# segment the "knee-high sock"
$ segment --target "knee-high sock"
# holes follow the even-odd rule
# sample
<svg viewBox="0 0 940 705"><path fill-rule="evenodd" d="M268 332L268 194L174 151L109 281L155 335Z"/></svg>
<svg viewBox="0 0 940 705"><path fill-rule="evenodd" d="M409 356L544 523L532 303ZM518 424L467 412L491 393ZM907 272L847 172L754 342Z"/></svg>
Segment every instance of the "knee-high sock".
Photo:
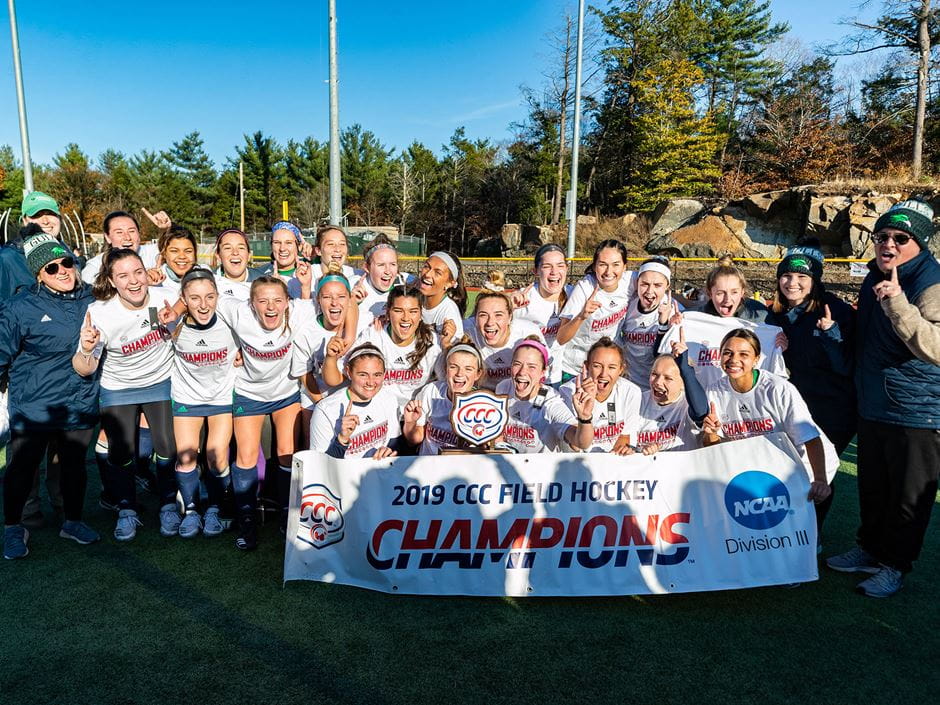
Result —
<svg viewBox="0 0 940 705"><path fill-rule="evenodd" d="M232 475L229 467L220 470L215 468L210 469L210 472L205 475L205 482L208 496L207 499L209 506L220 507L226 491L232 482Z"/></svg>
<svg viewBox="0 0 940 705"><path fill-rule="evenodd" d="M188 471L183 471L177 468L176 473L176 479L184 505L185 511L195 510L199 497L199 474L197 469L193 469Z"/></svg>
<svg viewBox="0 0 940 705"><path fill-rule="evenodd" d="M239 512L249 512L255 509L257 505L258 471L256 466L249 468L242 468L236 465L232 465L232 484L236 503L236 507Z"/></svg>

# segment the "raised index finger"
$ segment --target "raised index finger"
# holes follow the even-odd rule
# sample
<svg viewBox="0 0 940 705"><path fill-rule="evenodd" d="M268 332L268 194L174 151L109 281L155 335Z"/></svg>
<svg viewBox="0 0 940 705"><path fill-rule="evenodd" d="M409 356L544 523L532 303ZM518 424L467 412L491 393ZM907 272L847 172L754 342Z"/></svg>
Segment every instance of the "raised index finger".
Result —
<svg viewBox="0 0 940 705"><path fill-rule="evenodd" d="M599 290L599 284L595 284L594 290L593 291L588 300L593 300L596 296Z"/></svg>
<svg viewBox="0 0 940 705"><path fill-rule="evenodd" d="M86 326L84 327L91 327L91 323L90 312L86 312L85 321L84 325Z"/></svg>
<svg viewBox="0 0 940 705"><path fill-rule="evenodd" d="M679 342L685 345L686 341L684 330L684 328L681 324L679 327Z"/></svg>
<svg viewBox="0 0 940 705"><path fill-rule="evenodd" d="M824 307L825 317L827 319L831 319L832 317L830 309L827 303Z"/></svg>
<svg viewBox="0 0 940 705"><path fill-rule="evenodd" d="M897 266L895 266L891 268L891 274L890 281L895 284L899 283L897 271Z"/></svg>

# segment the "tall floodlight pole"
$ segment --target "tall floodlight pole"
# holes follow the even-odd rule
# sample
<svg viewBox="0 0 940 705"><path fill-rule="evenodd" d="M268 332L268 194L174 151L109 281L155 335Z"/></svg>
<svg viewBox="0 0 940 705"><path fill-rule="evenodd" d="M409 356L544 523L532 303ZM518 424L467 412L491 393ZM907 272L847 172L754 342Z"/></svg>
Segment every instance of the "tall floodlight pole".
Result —
<svg viewBox="0 0 940 705"><path fill-rule="evenodd" d="M584 0L579 0L579 13L577 39L575 90L573 131L572 144L571 185L566 206L568 222L567 255L570 258L574 257L575 249L577 210L578 164L579 159L581 84L584 13Z"/></svg>
<svg viewBox="0 0 940 705"><path fill-rule="evenodd" d="M8 0L16 88L24 174L25 191L30 192L34 190L32 169L29 144L28 131L22 75L15 8L15 0Z"/></svg>
<svg viewBox="0 0 940 705"><path fill-rule="evenodd" d="M245 202L244 198L245 194L244 185L244 176L243 161L239 161L239 193L240 215L240 228L242 232L245 232Z"/></svg>
<svg viewBox="0 0 940 705"><path fill-rule="evenodd" d="M340 144L338 106L338 76L336 26L336 7L335 0L329 0L329 91L330 125L329 176L330 223L342 226L341 177Z"/></svg>

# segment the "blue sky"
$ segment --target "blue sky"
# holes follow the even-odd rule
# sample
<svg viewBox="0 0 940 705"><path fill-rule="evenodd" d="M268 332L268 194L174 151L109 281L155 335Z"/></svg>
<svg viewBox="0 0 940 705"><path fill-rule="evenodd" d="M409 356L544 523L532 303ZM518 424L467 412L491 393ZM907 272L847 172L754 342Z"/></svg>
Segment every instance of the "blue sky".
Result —
<svg viewBox="0 0 940 705"><path fill-rule="evenodd" d="M20 0L17 9L33 161L47 162L71 140L94 157L110 146L130 154L143 148L162 149L192 130L200 130L210 156L219 164L248 133L259 129L279 139L328 138L327 0L250 2L241 0L132 2L47 0L41 3ZM557 26L565 7L577 8L575 0L474 0L470 2L337 0L339 21L341 124L359 123L376 133L384 145L401 148L417 138L436 151L461 124L470 136L504 140L511 136L510 124L526 116L519 85L538 87L550 53L544 37ZM775 18L791 23L793 35L810 45L840 36L845 31L834 22L852 13L859 0L772 0ZM0 141L20 152L8 25L5 16L0 24Z"/></svg>

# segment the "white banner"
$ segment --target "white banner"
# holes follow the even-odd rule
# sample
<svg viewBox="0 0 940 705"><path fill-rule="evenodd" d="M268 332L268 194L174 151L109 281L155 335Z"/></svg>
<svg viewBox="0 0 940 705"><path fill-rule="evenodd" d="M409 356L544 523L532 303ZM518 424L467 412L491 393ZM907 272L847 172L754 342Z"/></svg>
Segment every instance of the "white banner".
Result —
<svg viewBox="0 0 940 705"><path fill-rule="evenodd" d="M603 454L460 455L338 460L308 450L294 455L291 504L283 579L334 582L388 592L415 594L501 596L563 596L618 595L718 590L817 580L815 512L806 497L809 487L806 471L787 436L775 433L696 450L623 457Z"/></svg>

